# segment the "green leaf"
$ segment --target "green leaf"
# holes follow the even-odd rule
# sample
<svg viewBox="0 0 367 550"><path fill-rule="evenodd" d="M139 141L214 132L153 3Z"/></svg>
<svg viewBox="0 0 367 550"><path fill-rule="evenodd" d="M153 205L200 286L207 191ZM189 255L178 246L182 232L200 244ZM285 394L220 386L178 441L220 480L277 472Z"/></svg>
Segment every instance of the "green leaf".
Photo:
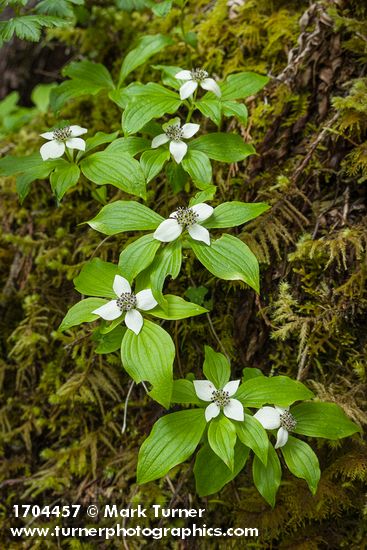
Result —
<svg viewBox="0 0 367 550"><path fill-rule="evenodd" d="M167 113L171 114L177 111L181 104L180 96L177 93L167 89L160 85L154 83L151 83L141 86L139 91L128 103L122 117L122 125L123 129L126 134L132 134L142 129L148 122L154 118L160 118Z"/></svg>
<svg viewBox="0 0 367 550"><path fill-rule="evenodd" d="M239 122L245 126L247 125L248 111L246 105L239 103L235 101L223 101L222 104L222 111L225 116L229 117L233 116L239 120Z"/></svg>
<svg viewBox="0 0 367 550"><path fill-rule="evenodd" d="M77 291L85 295L106 297L109 298L116 299L116 295L113 289L113 283L115 275L118 274L118 267L114 264L95 258L84 265L79 275L74 280L74 284Z"/></svg>
<svg viewBox="0 0 367 550"><path fill-rule="evenodd" d="M192 150L191 151L189 147L187 154L182 161L182 166L184 170L188 173L198 188L202 190L206 188L211 184L212 180L212 167L208 156L200 151Z"/></svg>
<svg viewBox="0 0 367 550"><path fill-rule="evenodd" d="M282 454L288 467L292 474L299 478L306 480L313 495L316 493L321 474L318 459L311 447L306 443L289 435L288 441L285 446L281 447Z"/></svg>
<svg viewBox="0 0 367 550"><path fill-rule="evenodd" d="M19 100L20 96L19 93L14 91L9 94L3 99L0 102L0 119L3 119L18 108L17 104Z"/></svg>
<svg viewBox="0 0 367 550"><path fill-rule="evenodd" d="M210 185L203 190L195 194L190 200L189 205L192 206L200 203L209 201L213 200L217 190L217 187L214 185Z"/></svg>
<svg viewBox="0 0 367 550"><path fill-rule="evenodd" d="M253 146L244 142L240 135L236 134L220 133L209 133L201 136L190 142L190 149L202 151L204 153L210 158L217 161L231 163L238 162L255 153L255 150Z"/></svg>
<svg viewBox="0 0 367 550"><path fill-rule="evenodd" d="M36 179L32 174L25 173L18 176L17 175L16 182L16 191L18 195L21 205L29 193L30 191L32 182Z"/></svg>
<svg viewBox="0 0 367 550"><path fill-rule="evenodd" d="M246 203L235 201L231 202L225 202L216 207L209 219L202 223L206 228L227 228L241 225L257 217L270 208L270 206L264 203Z"/></svg>
<svg viewBox="0 0 367 550"><path fill-rule="evenodd" d="M144 138L140 137L131 136L131 137L118 138L111 143L106 149L107 152L119 154L122 153L127 153L132 156L134 156L137 154L150 148L152 142Z"/></svg>
<svg viewBox="0 0 367 550"><path fill-rule="evenodd" d="M204 97L204 98L195 102L195 107L198 108L201 113L205 116L209 118L218 126L221 121L221 103L219 99L214 99Z"/></svg>
<svg viewBox="0 0 367 550"><path fill-rule="evenodd" d="M140 163L147 182L148 183L158 174L160 173L165 163L169 160L170 156L170 152L166 149L159 148L145 151L142 155L140 159Z"/></svg>
<svg viewBox="0 0 367 550"><path fill-rule="evenodd" d="M63 106L71 100L82 96L95 95L104 89L90 82L79 80L68 80L63 82L51 90L50 99L50 104L51 108L54 112L58 112Z"/></svg>
<svg viewBox="0 0 367 550"><path fill-rule="evenodd" d="M186 43L190 45L192 48L197 49L198 43L198 37L197 33L193 31L188 31L190 32L185 33L183 37Z"/></svg>
<svg viewBox="0 0 367 550"><path fill-rule="evenodd" d="M298 400L310 399L314 396L313 392L308 389L299 381L293 380L286 376L282 376L266 377L258 376L244 382L238 389L236 396L246 407L261 407L266 404L273 404L282 407L287 407Z"/></svg>
<svg viewBox="0 0 367 550"><path fill-rule="evenodd" d="M188 181L188 177L187 173L183 169L181 163L179 164L173 161L171 161L165 166L165 170L168 181L170 184L173 191L175 195L184 189Z"/></svg>
<svg viewBox="0 0 367 550"><path fill-rule="evenodd" d="M143 89L143 85L139 82L133 82L123 88L112 90L108 93L108 97L115 103L117 104L120 109L124 110L129 102L131 101L136 94L139 95Z"/></svg>
<svg viewBox="0 0 367 550"><path fill-rule="evenodd" d="M250 448L265 466L267 464L269 441L268 436L265 430L257 419L246 413L244 422L240 422L236 423L237 436L243 444Z"/></svg>
<svg viewBox="0 0 367 550"><path fill-rule="evenodd" d="M131 72L144 63L151 57L166 47L173 44L173 41L169 37L159 34L154 35L147 35L140 38L137 46L127 54L121 66L118 87L121 87L122 83Z"/></svg>
<svg viewBox="0 0 367 550"><path fill-rule="evenodd" d="M191 381L184 379L174 380L173 383L172 396L171 403L190 404L201 405L201 400L197 397L193 383Z"/></svg>
<svg viewBox="0 0 367 550"><path fill-rule="evenodd" d="M204 445L197 454L194 468L194 472L196 483L196 489L199 496L202 497L218 492L228 483L234 479L244 467L249 455L249 449L237 441L234 450L234 468L232 472L217 455L213 452L208 444Z"/></svg>
<svg viewBox="0 0 367 550"><path fill-rule="evenodd" d="M121 252L119 260L119 266L124 274L124 277L131 283L135 277L150 265L153 261L157 251L160 246L160 242L153 238L152 234L141 237L130 244Z"/></svg>
<svg viewBox="0 0 367 550"><path fill-rule="evenodd" d="M152 65L152 69L158 70L162 72L161 79L164 85L171 87L177 90L180 88L181 84L179 80L174 77L178 72L182 70L182 68L177 66L167 65Z"/></svg>
<svg viewBox="0 0 367 550"><path fill-rule="evenodd" d="M123 201L119 200L104 206L98 214L91 220L87 222L92 228L106 235L112 235L123 232L141 230L154 230L165 219L149 208L135 201Z"/></svg>
<svg viewBox="0 0 367 550"><path fill-rule="evenodd" d="M93 335L93 339L97 344L95 351L98 354L105 354L112 353L120 349L121 345L122 339L127 329L119 325L112 330L108 333L104 334L99 331Z"/></svg>
<svg viewBox="0 0 367 550"><path fill-rule="evenodd" d="M256 455L254 456L252 470L254 483L258 491L269 504L274 508L276 495L280 484L282 471L278 456L272 445L268 445L268 456L266 465L263 464Z"/></svg>
<svg viewBox="0 0 367 550"><path fill-rule="evenodd" d="M151 9L152 8L153 13L159 17L165 17L170 11L172 7L172 0L163 0L159 3L160 4L152 3Z"/></svg>
<svg viewBox="0 0 367 550"><path fill-rule="evenodd" d="M78 325L85 322L90 322L94 321L100 317L91 312L106 303L106 300L99 298L88 298L78 302L70 308L62 321L58 330L63 331L67 330L74 326Z"/></svg>
<svg viewBox="0 0 367 550"><path fill-rule="evenodd" d="M190 244L192 249L200 262L215 276L225 280L240 280L246 283L257 292L259 292L259 266L256 257L247 245L234 236L228 235L223 235L220 239L213 241L210 246L190 238Z"/></svg>
<svg viewBox="0 0 367 550"><path fill-rule="evenodd" d="M169 274L174 280L178 275L181 269L182 257L182 246L180 241L176 240L164 247L157 255L151 267L151 273L150 277L153 295L162 308L168 308L168 303L162 292L165 280Z"/></svg>
<svg viewBox="0 0 367 550"><path fill-rule="evenodd" d="M211 448L232 472L234 469L234 448L237 438L235 425L226 416L222 415L217 418L212 419L209 424L208 435L208 441Z"/></svg>
<svg viewBox="0 0 367 550"><path fill-rule="evenodd" d="M358 426L348 418L340 407L333 403L310 402L299 404L292 408L291 412L297 422L294 432L308 436L325 438L335 440L349 436L361 430Z"/></svg>
<svg viewBox="0 0 367 550"><path fill-rule="evenodd" d="M54 82L50 84L40 84L34 87L31 94L31 98L37 109L42 113L46 113L48 109L50 100L50 96L51 90L57 86Z"/></svg>
<svg viewBox="0 0 367 550"><path fill-rule="evenodd" d="M188 287L184 294L184 296L188 298L190 301L195 303L199 305L204 305L205 299L206 296L209 290L208 288L203 286L198 286L200 287Z"/></svg>
<svg viewBox="0 0 367 550"><path fill-rule="evenodd" d="M145 186L145 178L138 161L126 153L121 154L107 150L95 153L82 160L81 165L81 169L86 178L99 185L110 184L130 194L145 198L146 193Z"/></svg>
<svg viewBox="0 0 367 550"><path fill-rule="evenodd" d="M59 0L56 2L53 0L43 0L38 3L35 10L39 13L54 15L58 17L68 18L69 17L73 17L74 13L72 8L69 3L65 0Z"/></svg>
<svg viewBox="0 0 367 550"><path fill-rule="evenodd" d="M63 75L70 77L71 80L64 81L56 88L51 91L50 101L53 110L58 111L64 104L72 99L85 95L95 95L101 91L114 89L114 84L110 74L104 65L85 60L80 62L74 62L70 64L63 69Z"/></svg>
<svg viewBox="0 0 367 550"><path fill-rule="evenodd" d="M222 389L227 382L229 381L230 377L230 365L228 360L223 354L215 352L210 346L205 346L205 358L203 366L203 372L207 380L211 381L217 389Z"/></svg>
<svg viewBox="0 0 367 550"><path fill-rule="evenodd" d="M222 101L241 99L254 95L264 87L268 82L270 78L251 72L242 72L235 74L229 75L225 82L221 86L222 95L221 97Z"/></svg>
<svg viewBox="0 0 367 550"><path fill-rule="evenodd" d="M206 423L203 409L195 409L176 412L165 416L158 420L154 426L150 435L144 442L139 452L137 472L137 481L140 485L164 476L175 466L185 461L192 455L198 444L206 427Z"/></svg>
<svg viewBox="0 0 367 550"><path fill-rule="evenodd" d="M260 376L264 376L264 375L261 370L257 368L247 367L243 369L243 375L242 379L244 383L245 382L253 378L259 377Z"/></svg>
<svg viewBox="0 0 367 550"><path fill-rule="evenodd" d="M208 310L194 303L189 302L177 296L168 294L164 296L166 302L166 306L165 310L158 305L153 309L149 311L149 315L157 317L161 319L172 320L178 320L183 319L202 314L207 312Z"/></svg>
<svg viewBox="0 0 367 550"><path fill-rule="evenodd" d="M175 349L173 342L169 334L161 327L145 319L143 326L138 336L131 330L127 330L123 339L121 346L121 357L123 366L136 383L147 381L153 386L149 394L151 397L165 407L169 407L171 400L173 379L172 378Z"/></svg>
<svg viewBox="0 0 367 550"><path fill-rule="evenodd" d="M69 23L61 18L45 15L25 15L12 18L7 21L0 21L0 43L10 41L14 34L20 39L33 42L37 42L40 40L42 27L61 27L66 25Z"/></svg>
<svg viewBox="0 0 367 550"><path fill-rule="evenodd" d="M0 159L0 176L10 176L24 172L40 172L46 175L42 177L47 177L49 174L59 163L58 161L43 161L39 153L37 153L24 157L17 157L9 155Z"/></svg>
<svg viewBox="0 0 367 550"><path fill-rule="evenodd" d="M15 27L12 19L11 19L7 21L0 21L0 48L3 44L3 43L11 40L13 36L15 31Z"/></svg>
<svg viewBox="0 0 367 550"><path fill-rule="evenodd" d="M117 130L116 132L110 133L98 132L93 136L87 139L86 140L86 152L87 152L99 146L104 144L113 142L117 137L119 133Z"/></svg>
<svg viewBox="0 0 367 550"><path fill-rule="evenodd" d="M147 7L147 3L148 4L150 0L115 0L115 1L117 8L127 11L140 10L142 10Z"/></svg>
<svg viewBox="0 0 367 550"><path fill-rule="evenodd" d="M31 183L38 179L43 179L47 178L52 170L59 166L63 166L64 161L60 159L49 161L43 161L39 153L38 153L24 157L14 157L10 155L0 159L0 176L10 176L24 172L24 173L18 176L16 182L16 187L21 203L24 201L30 190Z"/></svg>
<svg viewBox="0 0 367 550"><path fill-rule="evenodd" d="M116 327L122 324L124 320L124 316L121 316L116 319L110 322L103 320L100 326L99 331L101 335L107 335L115 330ZM124 326L124 330L126 330Z"/></svg>
<svg viewBox="0 0 367 550"><path fill-rule="evenodd" d="M75 164L71 164L67 163L69 164L61 168L57 169L51 174L50 181L51 186L52 190L56 197L59 202L68 190L76 185L79 179L80 175L80 171L79 167Z"/></svg>
<svg viewBox="0 0 367 550"><path fill-rule="evenodd" d="M62 71L63 75L73 79L89 82L100 88L114 88L114 84L111 76L106 67L102 64L85 60L78 62L73 62L66 66Z"/></svg>
<svg viewBox="0 0 367 550"><path fill-rule="evenodd" d="M39 165L40 166L28 170L24 173L17 176L16 181L16 189L21 203L22 203L30 191L31 183L39 179L46 179L49 174L51 170L49 166L45 166Z"/></svg>

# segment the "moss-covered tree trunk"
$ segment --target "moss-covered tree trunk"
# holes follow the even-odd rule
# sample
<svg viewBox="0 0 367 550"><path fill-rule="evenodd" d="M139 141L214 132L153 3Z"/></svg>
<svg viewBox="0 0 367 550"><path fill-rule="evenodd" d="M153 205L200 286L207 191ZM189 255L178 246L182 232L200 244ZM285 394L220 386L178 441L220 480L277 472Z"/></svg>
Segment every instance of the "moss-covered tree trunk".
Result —
<svg viewBox="0 0 367 550"><path fill-rule="evenodd" d="M262 291L259 297L235 284L215 283L199 265L188 260L185 266L185 286L205 286L213 306L208 333L206 319L190 320L190 330L178 321L171 326L178 352L177 369L182 375L195 371L202 358L202 342L225 348L238 375L246 366L261 368L265 373L288 374L305 382L321 398L339 403L356 422L366 425L367 340L366 335L367 218L366 211L367 155L367 7L360 1L323 0L319 2L271 0L217 1L193 0L187 5L184 28L197 34L199 51L189 48L195 66L204 60L212 72L221 75L242 70L255 70L273 77L264 92L248 100L249 126L238 128L246 140L254 139L258 154L245 164L231 166L227 172L218 167L214 174L223 199L270 202L272 209L238 233L257 255L262 265ZM207 507L205 523L217 526L255 526L260 529L259 548L362 548L366 537L365 516L366 446L358 437L336 445L318 443L323 473L316 497L311 496L304 481L285 476L274 511L270 509L252 487L250 466L212 502L196 498L189 463L176 470L170 481L135 487L136 451L162 409L146 398L143 388L133 388L127 411L127 432L121 435L128 384L118 355L96 356L87 328L64 335L55 332L68 307L76 300L71 281L99 243L99 236L82 224L100 209L86 182L57 208L45 183L35 184L27 201L20 208L12 178L1 179L1 328L2 335L0 368L2 444L1 486L7 508L21 500L75 502L113 501L120 507L134 499L147 505L161 501L176 507ZM105 6L92 5L90 24L53 33L61 51L70 47L118 72L118 61L139 32L167 32L181 24L178 9L162 20L145 12L129 14L117 9L112 1ZM77 99L62 114L91 129L119 130L119 112L103 96ZM38 136L46 122L39 119L3 140L0 150L24 154L39 147ZM0 64L4 77L0 92L20 86L31 65L6 50ZM97 251L101 258L116 262L125 237L116 236L103 242ZM184 65L183 43L172 49L172 59L158 56L157 64ZM158 181L149 198L151 205L162 206L162 181ZM5 547L9 544L8 519L3 519ZM31 86L38 82L37 71L32 69ZM48 57L40 71L52 70ZM215 543L205 542L199 548L216 548ZM45 119L50 127L55 122L50 113ZM191 542L166 547L193 547ZM122 194L109 190L109 200ZM148 82L152 69L147 68L144 77ZM227 129L237 123L230 119ZM11 69L16 62L20 72ZM166 200L176 204L173 195Z"/></svg>

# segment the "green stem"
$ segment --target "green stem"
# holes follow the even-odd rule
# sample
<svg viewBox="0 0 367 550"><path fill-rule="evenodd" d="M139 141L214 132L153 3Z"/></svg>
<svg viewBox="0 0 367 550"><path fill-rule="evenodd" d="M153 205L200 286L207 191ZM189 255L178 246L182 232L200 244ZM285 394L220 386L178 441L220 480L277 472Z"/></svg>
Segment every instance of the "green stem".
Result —
<svg viewBox="0 0 367 550"><path fill-rule="evenodd" d="M196 100L197 93L197 89L196 89L191 100L191 102L187 116L186 121L186 123L190 122L191 118L196 106L195 104Z"/></svg>
<svg viewBox="0 0 367 550"><path fill-rule="evenodd" d="M74 162L74 154L73 150L71 150L66 147L65 146L66 155L71 164L75 163Z"/></svg>

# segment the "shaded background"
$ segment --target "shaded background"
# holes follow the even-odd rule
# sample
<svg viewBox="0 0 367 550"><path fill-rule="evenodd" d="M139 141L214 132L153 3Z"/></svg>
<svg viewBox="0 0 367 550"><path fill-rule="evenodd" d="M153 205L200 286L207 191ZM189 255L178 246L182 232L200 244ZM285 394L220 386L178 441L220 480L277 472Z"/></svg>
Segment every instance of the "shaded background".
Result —
<svg viewBox="0 0 367 550"><path fill-rule="evenodd" d="M105 64L116 76L123 56L140 34L160 32L173 35L177 42L134 74L146 82L160 77L150 65L156 63L186 67L189 52L194 66L203 65L220 79L233 71L251 70L271 76L270 84L256 97L248 99L249 125L244 129L234 120L226 119L222 131L235 130L254 143L259 154L238 165L224 166L216 162L214 173L218 200L268 201L273 209L235 233L258 255L262 270L262 291L259 298L243 284L216 280L189 255L179 279L168 284L169 291L182 296L188 287L206 287L205 302L213 307L210 317L163 323L177 344L176 374L200 373L205 342L220 351L219 341L232 359L233 376L239 377L244 367L258 367L266 374L285 374L304 381L320 398L340 404L351 418L363 426L366 422L367 322L366 188L367 174L367 7L360 1L326 0L320 2L269 0L190 0L185 11L184 32L194 32L189 41L198 48L183 44L181 15L176 8L165 18L155 18L150 10L124 12L119 1L88 2L75 27L50 31L38 45L17 41L3 46L0 57L1 97L17 89L21 107L31 107L31 92L36 83L61 81L60 70L67 61L87 58ZM240 475L219 494L203 499L196 498L191 462L174 469L168 478L139 487L134 483L138 448L163 410L146 396L143 387L135 386L128 404L126 433L121 433L129 379L122 369L119 354L96 355L88 324L62 335L56 330L68 308L79 299L71 280L99 246L96 256L116 262L120 251L134 236L114 236L106 239L81 223L97 214L101 206L91 195L92 185L84 181L57 206L46 181L35 182L23 206L19 206L13 178L0 178L0 300L1 476L3 539L4 547L53 548L51 541L15 543L8 539L8 510L14 503L115 503L119 506L160 503L174 507L205 507L207 526L259 527L260 539L227 543L228 548L282 548L286 549L365 548L366 538L366 446L358 436L337 442L310 440L321 461L322 476L317 494L313 498L304 482L285 472L273 511L252 486L250 461ZM102 94L72 101L60 115L90 129L88 136L99 130L111 132L120 128L120 110ZM1 131L0 154L24 155L41 147L38 134L57 122L52 113L26 112L17 129ZM149 184L148 205L164 213L164 176ZM198 540L189 542L169 541L153 543L162 548L218 548L224 541ZM123 540L106 543L89 540L84 543L61 541L61 548L123 547ZM183 191L178 199L172 191L167 201L168 210L187 199ZM128 196L108 186L108 201ZM130 548L151 547L153 542L128 542Z"/></svg>

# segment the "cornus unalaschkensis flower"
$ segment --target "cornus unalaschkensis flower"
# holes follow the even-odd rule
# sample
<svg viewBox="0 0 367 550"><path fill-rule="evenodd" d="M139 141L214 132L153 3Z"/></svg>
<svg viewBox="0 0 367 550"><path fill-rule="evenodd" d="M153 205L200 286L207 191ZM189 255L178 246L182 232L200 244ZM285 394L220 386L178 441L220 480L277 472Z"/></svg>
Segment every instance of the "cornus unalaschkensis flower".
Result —
<svg viewBox="0 0 367 550"><path fill-rule="evenodd" d="M193 382L196 394L201 400L212 402L205 408L205 417L207 422L219 415L222 408L225 416L231 419L240 421L244 421L244 411L242 403L238 400L232 398L239 386L241 380L232 381L228 382L222 389L216 389L213 383L207 380L194 380Z"/></svg>
<svg viewBox="0 0 367 550"><path fill-rule="evenodd" d="M190 71L188 70L182 70L178 72L175 76L176 79L188 81L180 87L180 95L181 101L189 97L194 93L198 86L206 90L214 93L217 97L221 97L221 91L218 85L213 78L208 78L208 74L205 70L201 69L194 69Z"/></svg>
<svg viewBox="0 0 367 550"><path fill-rule="evenodd" d="M128 328L132 330L135 334L139 334L143 325L143 318L139 310L147 311L153 309L157 304L150 289L146 289L141 291L136 294L132 293L131 287L128 281L120 275L116 275L113 284L113 289L118 299L110 301L92 312L106 320L114 320L125 313L125 323Z"/></svg>
<svg viewBox="0 0 367 550"><path fill-rule="evenodd" d="M182 139L187 139L192 137L199 130L200 126L197 124L191 123L187 123L182 126L179 120L175 119L173 123L169 123L163 126L164 133L157 136L152 140L151 148L156 148L170 141L169 148L170 152L177 163L181 162L187 151L188 147L186 143Z"/></svg>
<svg viewBox="0 0 367 550"><path fill-rule="evenodd" d="M40 147L40 153L43 160L53 159L61 157L65 151L65 147L85 151L85 141L78 136L85 134L88 130L77 125L73 125L62 127L39 135L49 141Z"/></svg>
<svg viewBox="0 0 367 550"><path fill-rule="evenodd" d="M277 436L277 440L275 446L276 449L284 446L287 442L289 433L295 429L297 423L293 415L289 412L289 408L286 408L265 406L258 410L254 415L254 416L262 425L265 429L269 430L278 429Z"/></svg>
<svg viewBox="0 0 367 550"><path fill-rule="evenodd" d="M170 242L178 238L184 230L187 230L189 234L193 239L204 242L205 244L210 245L210 235L208 230L199 224L209 218L213 212L213 208L205 203L200 203L191 207L180 207L158 226L154 233L154 238L162 242Z"/></svg>

